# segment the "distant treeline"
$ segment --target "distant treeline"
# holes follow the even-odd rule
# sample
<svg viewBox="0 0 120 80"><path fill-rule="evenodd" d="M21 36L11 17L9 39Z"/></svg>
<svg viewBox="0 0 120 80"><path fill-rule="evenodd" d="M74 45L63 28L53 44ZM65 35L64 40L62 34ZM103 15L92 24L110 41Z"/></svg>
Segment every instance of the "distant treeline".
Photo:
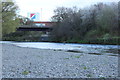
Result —
<svg viewBox="0 0 120 80"><path fill-rule="evenodd" d="M48 41L59 42L68 42L80 43L105 44L120 44L120 5L119 1L118 3L109 3L103 4L105 3L100 3L93 5L92 5L89 7L84 8L80 9L76 7L70 8L63 7L59 7L54 10L54 16L50 19L53 21L57 22L57 24L53 26L54 28L52 32L50 34L50 40ZM41 41L40 38L41 35L45 33L43 32L37 32L31 31L33 32L28 31L24 32L25 31L16 31L16 28L21 25L30 25L33 23L27 18L22 17L19 15L17 15L18 6L15 3L11 2L3 3L5 2L1 3L0 4L2 4L2 11L0 14L2 14L2 34L3 38L2 40L21 41ZM28 21L26 24L26 20ZM11 6L13 7L10 7Z"/></svg>
<svg viewBox="0 0 120 80"><path fill-rule="evenodd" d="M97 3L99 4L92 5L92 6L81 9L79 9L76 7L70 8L62 7L58 7L58 8L54 10L55 15L52 18L53 21L57 21L59 23L57 24L56 24L52 33L50 34L55 36L52 37L53 41L60 42L68 42L85 43L90 43L107 44L118 44L118 41L120 41L120 26L117 25L120 24L120 21L118 21L120 17L118 17L119 15L118 13L120 9L118 5L118 3L106 3L108 4L101 3Z"/></svg>

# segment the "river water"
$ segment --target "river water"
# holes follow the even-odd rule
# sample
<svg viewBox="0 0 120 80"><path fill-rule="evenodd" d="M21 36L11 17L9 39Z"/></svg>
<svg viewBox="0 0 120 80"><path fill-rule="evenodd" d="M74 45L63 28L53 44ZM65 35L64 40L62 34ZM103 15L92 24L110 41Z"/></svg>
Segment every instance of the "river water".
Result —
<svg viewBox="0 0 120 80"><path fill-rule="evenodd" d="M45 49L61 50L64 50L72 52L75 52L82 53L80 52L85 53L89 53L99 55L103 54L106 55L110 55L117 56L120 50L120 45L105 45L91 44L82 44L68 43L59 43L45 42L20 42L6 41L1 41L0 43L12 44L20 47L34 48ZM108 54L105 54L106 53Z"/></svg>

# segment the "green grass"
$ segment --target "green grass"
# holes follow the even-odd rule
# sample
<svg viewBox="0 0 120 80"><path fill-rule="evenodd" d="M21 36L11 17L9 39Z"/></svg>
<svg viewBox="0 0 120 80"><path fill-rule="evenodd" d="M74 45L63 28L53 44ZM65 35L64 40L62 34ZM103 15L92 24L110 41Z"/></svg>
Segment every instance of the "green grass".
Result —
<svg viewBox="0 0 120 80"><path fill-rule="evenodd" d="M75 56L75 58L80 58L80 56Z"/></svg>
<svg viewBox="0 0 120 80"><path fill-rule="evenodd" d="M111 77L113 76L108 76Z"/></svg>
<svg viewBox="0 0 120 80"><path fill-rule="evenodd" d="M68 58L63 58L66 59L70 59Z"/></svg>
<svg viewBox="0 0 120 80"><path fill-rule="evenodd" d="M84 69L86 70L87 68L85 65Z"/></svg>
<svg viewBox="0 0 120 80"><path fill-rule="evenodd" d="M95 66L93 69L97 69Z"/></svg>
<svg viewBox="0 0 120 80"><path fill-rule="evenodd" d="M26 70L22 72L22 75L28 75L30 72Z"/></svg>
<svg viewBox="0 0 120 80"><path fill-rule="evenodd" d="M92 75L91 74L87 74L87 77L92 77Z"/></svg>
<svg viewBox="0 0 120 80"><path fill-rule="evenodd" d="M105 79L105 77L100 77L101 79Z"/></svg>
<svg viewBox="0 0 120 80"><path fill-rule="evenodd" d="M76 58L80 58L81 56L82 55L76 56L72 55L69 57ZM69 58L63 58L66 59L71 59Z"/></svg>

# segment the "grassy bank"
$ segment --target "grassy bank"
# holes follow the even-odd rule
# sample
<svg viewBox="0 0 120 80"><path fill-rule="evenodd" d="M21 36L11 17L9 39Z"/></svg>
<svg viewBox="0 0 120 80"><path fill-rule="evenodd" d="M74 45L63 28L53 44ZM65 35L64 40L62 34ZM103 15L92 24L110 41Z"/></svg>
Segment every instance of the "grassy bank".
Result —
<svg viewBox="0 0 120 80"><path fill-rule="evenodd" d="M112 38L106 39L100 38L96 39L92 39L80 40L69 40L65 42L72 43L77 43L90 44L107 44L116 45L120 45L120 38L118 37L114 37Z"/></svg>
<svg viewBox="0 0 120 80"><path fill-rule="evenodd" d="M57 41L56 40L51 38L50 36L48 39L49 40L43 40L41 39L41 35L45 33L41 32L31 31L17 31L17 32L5 35L2 39L4 41L15 41L24 42L22 41L27 42L54 42L69 43L75 43L90 44L103 44L116 45L120 45L120 37L114 37L104 38L100 38L94 39L96 38L92 39L86 39L82 40L78 39L74 39L64 40L66 41L63 40L59 41L61 40Z"/></svg>
<svg viewBox="0 0 120 80"><path fill-rule="evenodd" d="M40 41L40 37L43 33L42 32L30 31L16 31L16 32L8 34L2 37L2 40L5 41L28 41L26 42L31 41Z"/></svg>
<svg viewBox="0 0 120 80"><path fill-rule="evenodd" d="M35 37L36 36L32 37L16 37L10 36L12 37L5 37L4 36L3 41L16 41L23 42L21 41L28 42L55 42L68 43L76 43L89 44L102 44L115 45L120 45L120 38L116 38L102 39L103 38L99 39L92 39L86 40L88 39L84 40L74 40L60 41L54 41L50 39L51 40L46 41L39 39L41 38L37 36Z"/></svg>

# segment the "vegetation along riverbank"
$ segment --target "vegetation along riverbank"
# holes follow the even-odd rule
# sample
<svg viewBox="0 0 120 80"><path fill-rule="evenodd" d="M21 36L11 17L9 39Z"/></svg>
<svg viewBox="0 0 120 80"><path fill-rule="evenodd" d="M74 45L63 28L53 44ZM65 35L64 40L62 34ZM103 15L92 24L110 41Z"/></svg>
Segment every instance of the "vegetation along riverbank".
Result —
<svg viewBox="0 0 120 80"><path fill-rule="evenodd" d="M2 40L5 41L26 41L35 42L43 41L56 42L71 43L75 43L94 44L112 44L119 45L120 43L120 28L119 26L120 22L119 15L118 13L120 12L118 6L119 8L119 2L117 3L111 3L107 4L103 3L99 3L92 5L88 9L87 7L82 9L80 9L76 7L71 8L61 7L57 7L54 11L54 15L55 16L51 17L51 21L58 22L54 25L53 26L53 30L46 35L48 35L47 37L49 38L41 37L41 36L45 34L46 34L46 32L36 31L16 31L16 29L20 26L26 25L28 26L35 25L34 23L27 18L27 21L24 21L24 18L22 18L16 14L16 11L18 8L15 4L11 2L12 3L8 3L10 5L5 5L6 3L1 3L3 4L2 13L3 17L2 34ZM7 12L5 8L7 6L14 6L10 8L11 12L12 13ZM14 16L15 18L13 21ZM13 14L14 12L14 15ZM9 19L11 20L8 20ZM10 22L7 22L8 21Z"/></svg>

